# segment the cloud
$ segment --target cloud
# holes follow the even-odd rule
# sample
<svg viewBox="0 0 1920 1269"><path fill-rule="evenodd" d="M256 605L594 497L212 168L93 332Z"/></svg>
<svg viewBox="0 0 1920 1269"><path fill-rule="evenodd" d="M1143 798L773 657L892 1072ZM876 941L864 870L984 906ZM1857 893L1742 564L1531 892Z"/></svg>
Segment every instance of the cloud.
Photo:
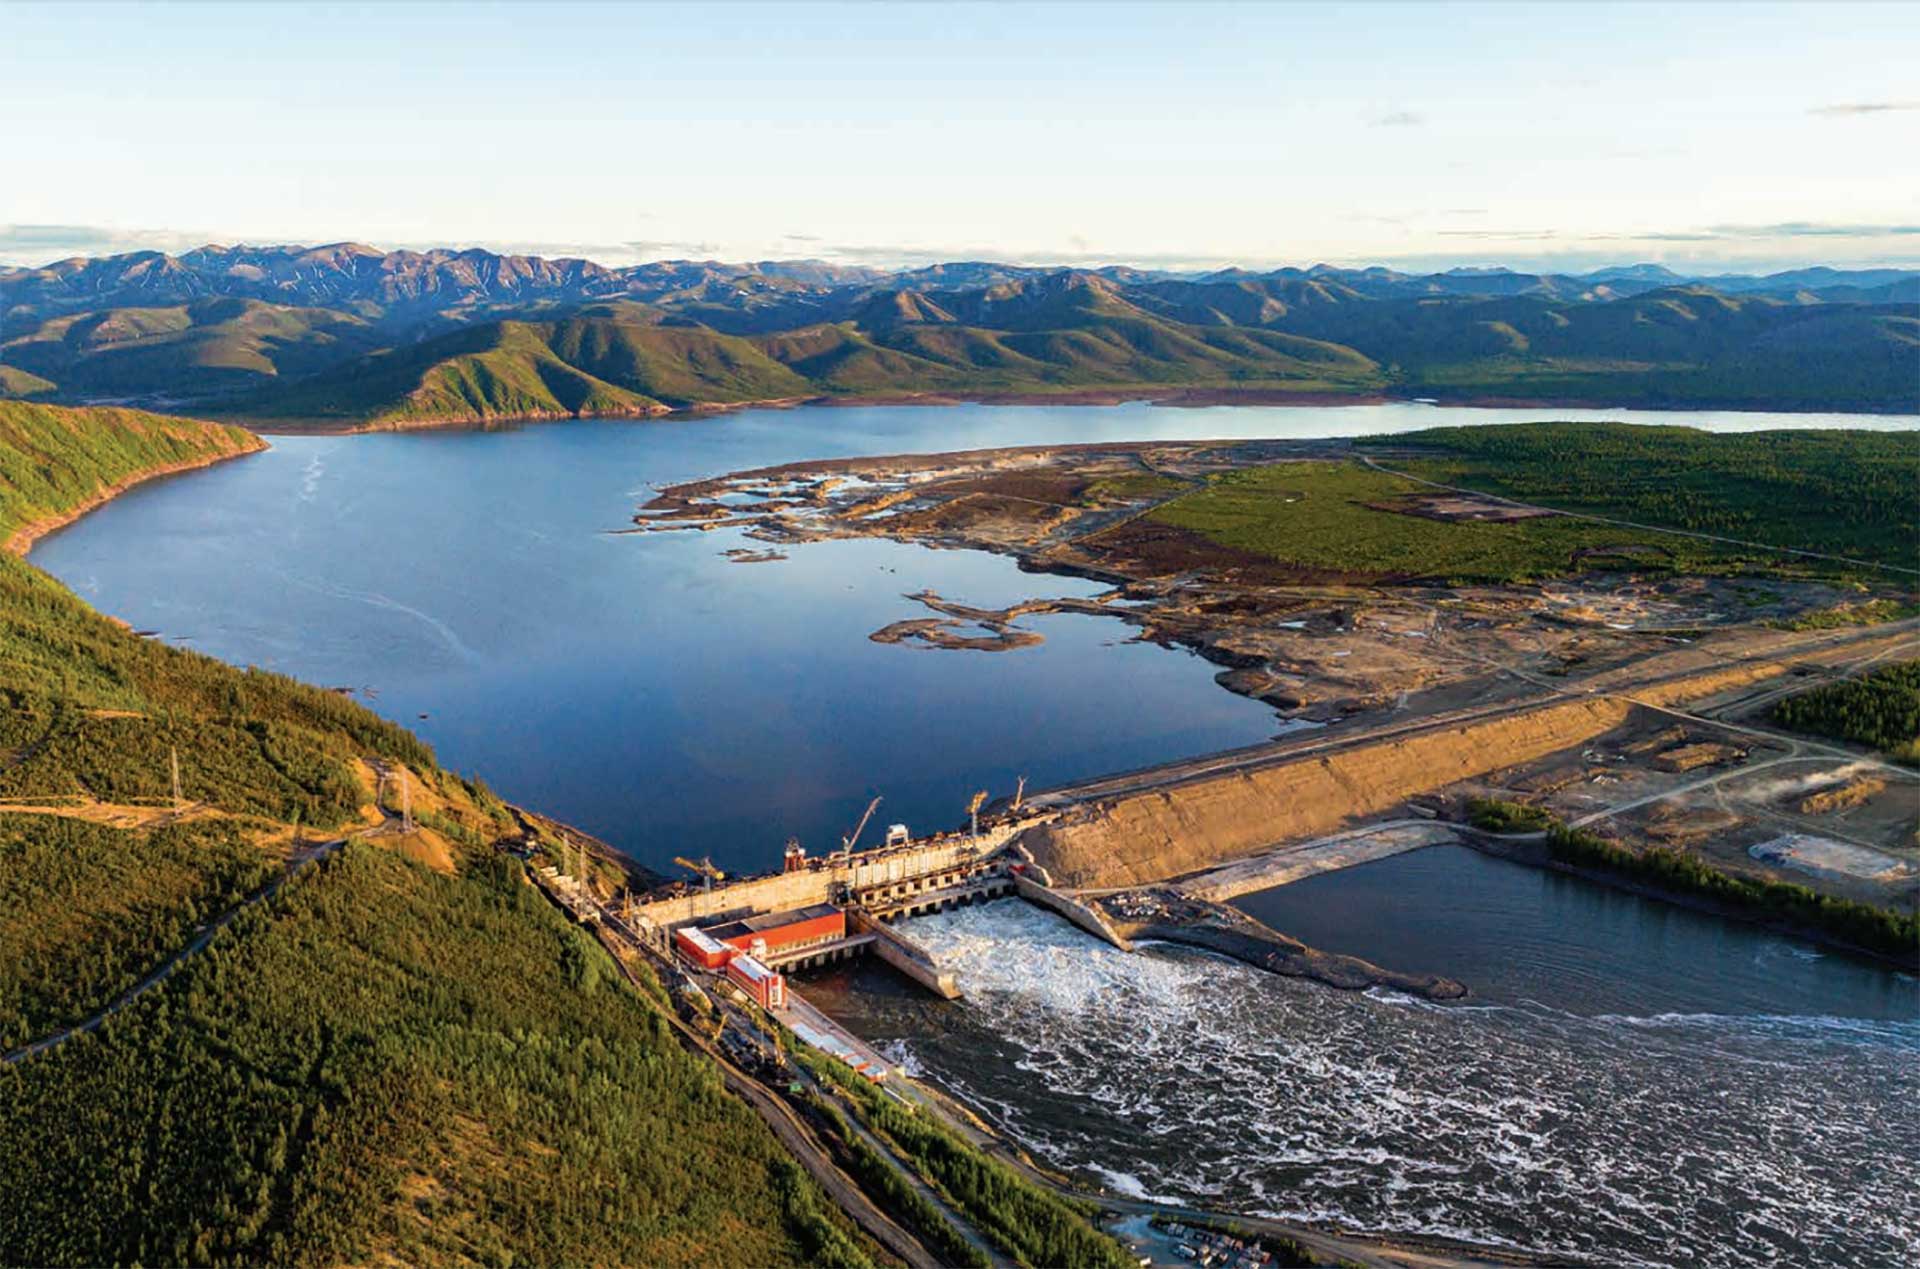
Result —
<svg viewBox="0 0 1920 1269"><path fill-rule="evenodd" d="M1423 126L1427 121L1425 115L1414 111L1400 110L1377 116L1370 121L1373 127L1414 127Z"/></svg>
<svg viewBox="0 0 1920 1269"><path fill-rule="evenodd" d="M1920 110L1920 101L1868 101L1870 102L1839 103L1809 108L1808 114L1824 117L1845 117Z"/></svg>
<svg viewBox="0 0 1920 1269"><path fill-rule="evenodd" d="M814 235L789 233L782 236L784 241L811 243L823 240L818 236Z"/></svg>
<svg viewBox="0 0 1920 1269"><path fill-rule="evenodd" d="M182 252L218 240L219 236L203 231L136 229L94 225L52 224L0 224L0 257L36 264L81 255L98 256L144 251Z"/></svg>
<svg viewBox="0 0 1920 1269"><path fill-rule="evenodd" d="M1890 224L1856 224L1821 222L1781 222L1772 224L1750 225L1734 224L1709 227L1708 232L1718 237L1731 238L1791 238L1806 237L1829 238L1882 238L1920 235L1920 225Z"/></svg>
<svg viewBox="0 0 1920 1269"><path fill-rule="evenodd" d="M651 257L658 259L679 258L710 258L721 252L722 245L714 242L676 240L631 240L621 244L626 250L638 256Z"/></svg>
<svg viewBox="0 0 1920 1269"><path fill-rule="evenodd" d="M1484 240L1513 240L1538 241L1553 240L1561 237L1557 230L1500 230L1458 229L1458 230L1437 230L1438 236Z"/></svg>
<svg viewBox="0 0 1920 1269"><path fill-rule="evenodd" d="M1920 225L1796 221L1765 224L1722 224L1695 229L1613 233L1567 234L1552 229L1443 229L1436 232L1443 237L1501 241L1570 241L1587 243L1696 242L1758 241L1803 238L1870 240L1920 235Z"/></svg>

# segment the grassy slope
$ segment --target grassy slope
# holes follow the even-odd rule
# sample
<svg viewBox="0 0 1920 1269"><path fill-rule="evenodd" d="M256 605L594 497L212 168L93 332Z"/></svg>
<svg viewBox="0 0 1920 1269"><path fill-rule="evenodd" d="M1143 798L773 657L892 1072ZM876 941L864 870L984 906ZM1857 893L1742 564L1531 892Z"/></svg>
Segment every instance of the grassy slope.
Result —
<svg viewBox="0 0 1920 1269"><path fill-rule="evenodd" d="M510 291L440 309L357 301L334 311L217 297L169 307L123 307L37 317L20 308L0 347L0 395L218 400L235 414L382 424L590 413L641 414L663 408L824 394L950 392L1041 394L1090 389L1145 391L1158 387L1365 392L1391 389L1414 395L1803 409L1920 409L1920 317L1909 304L1796 304L1684 286L1604 303L1529 296L1369 299L1344 287L1300 280L1131 286L1068 272L975 289L808 296L707 285L638 302L515 301Z"/></svg>
<svg viewBox="0 0 1920 1269"><path fill-rule="evenodd" d="M1842 431L1809 431L1715 434L1679 427L1551 422L1530 424L1436 429L1361 442L1371 446L1413 446L1433 452L1430 461L1391 463L1428 477L1571 510L1912 567L1920 534L1920 451L1909 434Z"/></svg>
<svg viewBox="0 0 1920 1269"><path fill-rule="evenodd" d="M679 1050L651 1004L613 986L604 955L483 849L463 853L449 875L359 842L220 934L208 951L98 1032L0 1072L0 1263L163 1261L329 1262L365 1258L780 1264L815 1259L838 1234L821 1222L822 1199L745 1109L721 1095L714 1073ZM71 825L0 811L0 943L0 1032L9 1042L79 1016L152 967L189 926L258 876L251 832L298 813L307 825L347 822L367 796L349 764L360 754L405 763L483 839L498 805L443 771L413 736L334 694L134 637L15 556L0 556L0 797L137 799L165 793L168 749L179 750L187 791L225 818L178 833ZM146 468L230 450L243 433L123 411L70 411L0 402L0 530L69 508Z"/></svg>
<svg viewBox="0 0 1920 1269"><path fill-rule="evenodd" d="M51 381L13 366L0 364L0 398L24 398L49 394L56 390L57 385Z"/></svg>

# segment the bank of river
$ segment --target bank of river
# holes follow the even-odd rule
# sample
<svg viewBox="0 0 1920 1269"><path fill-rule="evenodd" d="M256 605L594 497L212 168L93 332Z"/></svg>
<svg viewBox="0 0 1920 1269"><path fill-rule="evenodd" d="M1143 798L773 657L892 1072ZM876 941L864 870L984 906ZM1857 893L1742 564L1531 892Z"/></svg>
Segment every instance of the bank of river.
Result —
<svg viewBox="0 0 1920 1269"><path fill-rule="evenodd" d="M1460 976L1476 993L1468 1004L1438 1005L1386 992L1352 993L1287 979L1170 944L1127 956L1016 900L919 919L903 926L956 975L966 999L933 1003L874 967L842 968L808 983L808 998L992 1119L1044 1163L1122 1192L1363 1229L1421 1231L1637 1265L1882 1265L1901 1262L1920 1237L1920 1203L1906 1172L1920 1139L1920 982L1768 934L1452 847L1434 847L1242 898L1239 905L1306 941L1406 969Z"/></svg>

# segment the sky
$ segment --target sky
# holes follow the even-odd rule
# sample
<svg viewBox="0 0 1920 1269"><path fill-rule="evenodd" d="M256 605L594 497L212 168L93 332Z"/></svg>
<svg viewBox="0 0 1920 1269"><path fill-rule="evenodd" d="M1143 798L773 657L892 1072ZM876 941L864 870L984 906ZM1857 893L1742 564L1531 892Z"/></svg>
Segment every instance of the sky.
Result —
<svg viewBox="0 0 1920 1269"><path fill-rule="evenodd" d="M0 0L0 261L31 265L70 255L234 242L483 247L625 264L667 258L818 259L892 267L955 259L1180 268L1326 263L1431 268L1486 264L1572 269L1649 260L1693 270L1920 264L1920 4L813 4L26 4Z"/></svg>

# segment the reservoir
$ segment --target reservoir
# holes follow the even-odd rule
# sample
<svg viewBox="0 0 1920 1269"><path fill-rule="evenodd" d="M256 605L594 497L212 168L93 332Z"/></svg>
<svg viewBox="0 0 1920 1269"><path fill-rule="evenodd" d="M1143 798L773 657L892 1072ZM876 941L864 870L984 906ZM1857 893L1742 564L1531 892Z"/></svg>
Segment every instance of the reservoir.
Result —
<svg viewBox="0 0 1920 1269"><path fill-rule="evenodd" d="M927 611L903 596L927 587L970 605L1099 592L1084 580L1024 574L1003 557L860 540L810 544L773 563L732 563L733 532L620 535L657 485L811 458L1110 440L1344 436L1536 418L1620 418L1736 430L1805 426L1918 427L1914 418L1455 409L1399 404L1329 408L885 407L753 411L701 421L544 423L515 429L274 438L271 452L140 487L40 543L30 557L100 609L182 646L342 688L428 739L448 767L483 775L503 795L582 826L665 872L674 855L709 855L725 869L776 869L786 836L829 849L878 793L877 823L956 826L974 789L1006 793L1023 773L1035 788L1265 739L1277 729L1271 710L1216 686L1214 667L1185 652L1130 642L1122 622L1067 614L1026 619L1045 644L992 655L872 644L870 632ZM1286 933L1402 969L1454 975L1476 993L1463 1006L1336 991L1171 946L1125 956L1016 901L960 910L908 924L958 978L966 1000L935 1003L876 967L854 966L804 984L809 996L993 1119L1047 1163L1117 1189L1363 1228L1421 1230L1585 1254L1607 1264L1897 1264L1920 1242L1911 1160L1920 1154L1920 1032L1913 981L1778 939L1450 848L1433 848L1239 901Z"/></svg>
<svg viewBox="0 0 1920 1269"><path fill-rule="evenodd" d="M1217 688L1214 667L1187 653L1127 642L1129 627L1100 618L1058 614L1022 622L1047 642L1004 654L872 645L871 631L927 611L902 596L926 588L976 606L1100 591L1092 582L1022 574L1007 558L862 540L811 545L776 563L734 564L722 552L743 543L733 532L615 536L658 485L802 459L1128 439L1348 436L1541 417L1539 412L1398 404L1342 407L964 406L753 410L718 418L537 424L515 429L273 437L270 452L138 488L38 544L30 557L100 609L168 641L354 694L431 742L445 766L483 776L503 795L583 827L664 872L675 855L709 855L726 869L774 869L789 834L814 851L832 848L875 794L885 797L876 821L927 830L958 825L976 788L1006 794L1023 773L1034 788L1267 739L1277 720L1267 707ZM1731 430L1804 426L1914 427L1920 419L1885 416L1554 412L1553 417L1630 418Z"/></svg>

